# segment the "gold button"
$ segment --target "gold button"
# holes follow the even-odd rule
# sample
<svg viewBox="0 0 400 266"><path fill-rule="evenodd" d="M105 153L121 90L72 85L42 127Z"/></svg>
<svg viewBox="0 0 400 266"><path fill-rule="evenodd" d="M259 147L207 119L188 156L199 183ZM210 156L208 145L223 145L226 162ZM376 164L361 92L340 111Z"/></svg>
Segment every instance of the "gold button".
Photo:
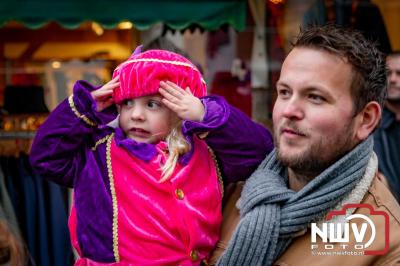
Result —
<svg viewBox="0 0 400 266"><path fill-rule="evenodd" d="M182 200L184 197L184 193L182 189L176 189L175 191L176 197L180 200Z"/></svg>
<svg viewBox="0 0 400 266"><path fill-rule="evenodd" d="M190 253L191 260L193 261L197 261L199 259L198 252L196 250L192 250Z"/></svg>

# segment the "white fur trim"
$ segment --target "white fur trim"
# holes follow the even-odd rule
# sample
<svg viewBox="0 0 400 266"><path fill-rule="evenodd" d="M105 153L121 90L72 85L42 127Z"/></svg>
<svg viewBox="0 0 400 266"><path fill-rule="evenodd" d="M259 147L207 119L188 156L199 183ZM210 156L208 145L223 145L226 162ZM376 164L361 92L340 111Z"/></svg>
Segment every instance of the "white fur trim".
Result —
<svg viewBox="0 0 400 266"><path fill-rule="evenodd" d="M333 210L342 210L342 207L346 204L359 204L362 200L367 192L376 174L378 167L378 162L377 155L373 152L369 161L364 175L360 181L352 191L335 206ZM334 216L328 223L342 224L342 229L346 222L346 218L353 214L356 208L346 209L346 215ZM317 221L317 226L321 228L322 227L322 223L326 222L324 217L324 220ZM328 239L329 237L329 227L328 225Z"/></svg>
<svg viewBox="0 0 400 266"><path fill-rule="evenodd" d="M113 128L115 128L119 127L119 117L120 115L118 114L117 118L116 118L108 123L107 125Z"/></svg>

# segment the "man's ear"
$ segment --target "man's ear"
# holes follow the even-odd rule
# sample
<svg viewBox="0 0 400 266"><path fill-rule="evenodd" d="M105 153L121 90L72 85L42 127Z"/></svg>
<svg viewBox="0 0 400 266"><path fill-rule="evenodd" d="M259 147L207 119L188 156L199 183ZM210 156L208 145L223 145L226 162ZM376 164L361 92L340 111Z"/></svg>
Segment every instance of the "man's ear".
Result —
<svg viewBox="0 0 400 266"><path fill-rule="evenodd" d="M357 113L356 122L355 133L356 137L360 140L365 140L374 130L377 126L381 118L381 115L382 111L380 106L378 102L374 101L370 101L358 115Z"/></svg>

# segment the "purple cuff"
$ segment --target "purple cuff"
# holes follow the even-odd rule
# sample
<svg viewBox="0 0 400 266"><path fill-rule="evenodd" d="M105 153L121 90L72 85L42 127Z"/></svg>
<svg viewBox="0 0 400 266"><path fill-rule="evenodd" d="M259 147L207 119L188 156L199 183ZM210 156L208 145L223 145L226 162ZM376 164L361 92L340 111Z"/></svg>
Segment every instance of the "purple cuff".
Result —
<svg viewBox="0 0 400 266"><path fill-rule="evenodd" d="M205 115L203 121L199 122L195 121L184 121L182 127L182 132L186 139L191 145L193 147L193 135L211 131L220 127L226 123L230 113L230 109L228 104L222 97L218 96L206 96L201 98L201 102L202 102L205 108ZM182 164L187 164L194 152L194 148L193 148L179 159Z"/></svg>
<svg viewBox="0 0 400 266"><path fill-rule="evenodd" d="M214 96L204 96L201 100L205 108L205 115L203 121L199 122L193 121L184 121L182 129L183 134L186 135L197 134L202 133L216 129L220 127L226 123L230 114L230 109L228 103L222 97L213 95Z"/></svg>
<svg viewBox="0 0 400 266"><path fill-rule="evenodd" d="M91 92L100 88L102 86L95 86L83 80L80 80L75 83L73 90L74 98L74 102L77 109L82 115L84 115L92 121L99 125L104 125L110 122L116 118L118 114L116 106L112 105L101 112L97 112L96 109L97 106L91 94Z"/></svg>
<svg viewBox="0 0 400 266"><path fill-rule="evenodd" d="M273 138L269 131L264 127L254 122L245 114L238 109L228 104L222 97L214 96L208 96L203 99L207 111L204 119L202 123L192 122L186 124L186 130L195 133L209 132L206 137L205 140L209 146L214 152L220 164L224 180L228 182L236 182L242 180L246 180L273 148Z"/></svg>

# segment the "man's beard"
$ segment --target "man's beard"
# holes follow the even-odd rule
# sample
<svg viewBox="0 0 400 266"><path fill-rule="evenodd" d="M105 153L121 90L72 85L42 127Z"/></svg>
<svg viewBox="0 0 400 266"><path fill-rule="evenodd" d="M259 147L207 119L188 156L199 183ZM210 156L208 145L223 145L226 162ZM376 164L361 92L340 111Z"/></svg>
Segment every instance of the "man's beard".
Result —
<svg viewBox="0 0 400 266"><path fill-rule="evenodd" d="M307 147L302 153L290 156L286 156L280 149L279 142L275 132L275 140L278 158L283 165L289 168L294 172L300 175L305 175L313 178L321 173L331 165L341 158L355 146L355 142L352 138L354 128L351 120L343 129L341 133L334 138L329 139L329 136L324 136ZM293 125L286 125L294 129Z"/></svg>

